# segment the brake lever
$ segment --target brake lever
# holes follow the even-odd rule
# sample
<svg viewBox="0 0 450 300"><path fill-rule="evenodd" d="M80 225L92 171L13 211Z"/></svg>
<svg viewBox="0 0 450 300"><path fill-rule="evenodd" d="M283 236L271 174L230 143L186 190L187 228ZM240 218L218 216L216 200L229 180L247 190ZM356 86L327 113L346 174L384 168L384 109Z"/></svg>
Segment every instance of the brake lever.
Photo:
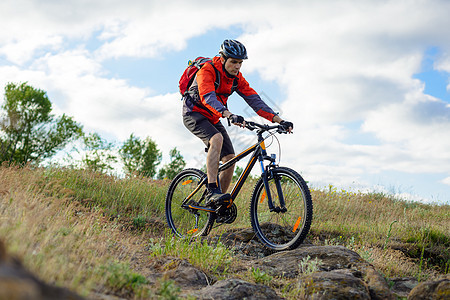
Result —
<svg viewBox="0 0 450 300"><path fill-rule="evenodd" d="M278 133L283 134L287 134L288 132L289 131L285 129L287 128L283 128L285 127L281 125L280 124L277 130Z"/></svg>
<svg viewBox="0 0 450 300"><path fill-rule="evenodd" d="M248 121L245 122L245 127L250 130L252 131L256 129L256 125L255 127L252 123L254 122Z"/></svg>

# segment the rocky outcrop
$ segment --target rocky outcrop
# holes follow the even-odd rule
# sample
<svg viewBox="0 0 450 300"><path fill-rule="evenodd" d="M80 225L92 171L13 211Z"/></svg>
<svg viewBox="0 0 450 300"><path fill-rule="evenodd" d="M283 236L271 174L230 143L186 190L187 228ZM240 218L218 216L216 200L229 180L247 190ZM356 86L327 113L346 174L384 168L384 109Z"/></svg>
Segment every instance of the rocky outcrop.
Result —
<svg viewBox="0 0 450 300"><path fill-rule="evenodd" d="M161 273L164 278L170 279L175 281L177 285L184 288L193 289L199 289L209 285L210 280L207 275L191 265L190 263L185 260L181 260L178 262L170 262L174 265L176 265L176 267Z"/></svg>
<svg viewBox="0 0 450 300"><path fill-rule="evenodd" d="M263 285L259 285L247 282L243 280L237 279L228 279L216 282L214 285L206 287L198 291L197 291L190 294L197 299L210 299L225 300L238 299L261 300L274 300L281 299L276 293L275 291L268 287Z"/></svg>
<svg viewBox="0 0 450 300"><path fill-rule="evenodd" d="M450 273L438 280L429 281L418 284L415 288L412 289L408 296L407 300L439 300L450 299Z"/></svg>
<svg viewBox="0 0 450 300"><path fill-rule="evenodd" d="M66 289L49 285L39 279L23 267L19 260L16 259L7 255L5 247L2 241L0 241L0 300L30 300L28 299L38 300L42 299L49 300L65 300L63 299L78 300L84 299L82 297Z"/></svg>
<svg viewBox="0 0 450 300"><path fill-rule="evenodd" d="M390 280L392 284L392 285L391 289L395 296L399 298L407 298L412 289L418 285L418 281L416 278L410 277L407 277L403 278L391 278Z"/></svg>
<svg viewBox="0 0 450 300"><path fill-rule="evenodd" d="M295 288L303 299L395 299L394 295L383 277L368 263L361 258L357 253L341 246L318 246L308 245L291 251L279 252L260 258L242 260L239 266L234 266L234 271L241 273L252 269L257 269L273 277L296 282ZM197 269L186 261L173 258L167 258L159 263L159 270L154 269L153 278L162 277L172 280L188 294L200 299L276 299L280 297L274 290L267 286L252 283L236 278L217 281L213 278L208 278L206 274ZM305 265L315 261L318 268L306 270ZM261 254L261 251L251 250L252 253Z"/></svg>
<svg viewBox="0 0 450 300"><path fill-rule="evenodd" d="M258 260L252 262L253 266L273 276L289 278L298 278L298 288L302 291L306 298L321 299L347 299L351 298L362 299L393 299L395 298L384 278L374 269L374 267L365 261L355 252L341 246L304 246L294 250L276 253ZM316 269L310 270L306 272L302 269L301 265L311 264L316 261Z"/></svg>
<svg viewBox="0 0 450 300"><path fill-rule="evenodd" d="M328 272L316 272L308 275L302 276L299 281L299 288L303 297L307 299L372 299L368 286L363 279L349 270L335 270ZM375 293L375 299L380 299Z"/></svg>
<svg viewBox="0 0 450 300"><path fill-rule="evenodd" d="M218 281L214 278L209 278L205 273L191 265L188 261L170 257L166 257L159 260L149 267L147 271L147 278L152 285L156 285L161 278L165 280L172 280L177 286L181 287L183 296L190 296L196 299L276 299L280 299L276 292L267 286L255 284L239 279L234 278Z"/></svg>

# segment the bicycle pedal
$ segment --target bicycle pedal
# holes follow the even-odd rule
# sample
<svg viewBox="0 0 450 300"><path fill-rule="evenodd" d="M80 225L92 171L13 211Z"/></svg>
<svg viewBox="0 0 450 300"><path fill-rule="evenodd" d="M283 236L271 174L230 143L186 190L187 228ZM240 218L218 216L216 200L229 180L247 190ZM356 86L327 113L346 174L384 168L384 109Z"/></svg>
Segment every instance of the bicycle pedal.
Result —
<svg viewBox="0 0 450 300"><path fill-rule="evenodd" d="M216 219L216 223L224 223L226 221L226 217L217 217Z"/></svg>

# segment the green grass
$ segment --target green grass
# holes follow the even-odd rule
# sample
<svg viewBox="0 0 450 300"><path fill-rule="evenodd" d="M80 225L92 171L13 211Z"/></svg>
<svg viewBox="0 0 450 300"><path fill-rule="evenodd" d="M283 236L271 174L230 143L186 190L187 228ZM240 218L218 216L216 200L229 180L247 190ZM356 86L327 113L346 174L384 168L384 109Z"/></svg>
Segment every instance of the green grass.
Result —
<svg viewBox="0 0 450 300"><path fill-rule="evenodd" d="M145 286L148 282L144 276L134 272L131 270L129 264L125 263L121 263L116 261L110 261L107 265L99 267L98 272L100 276L106 279L106 288L114 292L114 294L119 295L124 297L136 295L142 295L146 294Z"/></svg>
<svg viewBox="0 0 450 300"><path fill-rule="evenodd" d="M115 217L125 216L134 218L143 217L150 217L156 215L164 214L164 200L168 182L163 180L152 180L144 177L119 179L108 175L94 173L85 170L63 169L54 168L44 170L45 178L44 183L53 187L50 191L53 194L59 196L68 196L74 200L84 202L87 206L100 207L109 215Z"/></svg>
<svg viewBox="0 0 450 300"><path fill-rule="evenodd" d="M250 275L254 282L258 284L268 284L273 280L273 276L270 275L262 271L258 268L256 268L252 267L250 271Z"/></svg>
<svg viewBox="0 0 450 300"><path fill-rule="evenodd" d="M166 236L157 240L153 239L150 240L151 255L155 257L168 256L173 256L188 260L193 264L204 270L211 272L215 275L219 275L227 272L232 261L232 252L228 249L220 242L219 242L212 246L199 239L192 241L185 239L180 239L166 234Z"/></svg>
<svg viewBox="0 0 450 300"><path fill-rule="evenodd" d="M239 274L232 274L233 265L239 261L223 244L209 245L200 240L190 241L177 239L166 233L164 209L166 191L170 182L166 180L153 180L145 178L120 178L80 170L56 168L39 169L2 167L0 171L0 239L4 240L9 251L21 257L25 265L46 281L68 287L86 296L97 289L129 298L144 298L151 293L175 298L179 291L172 281L162 280L156 288L148 286L143 275L133 269L130 259L134 253L146 250L151 259L169 256L185 259L207 274L217 277L237 276L253 282L270 282L276 290L281 286L276 278L270 281L266 274L257 269ZM400 200L386 194L339 191L330 186L329 190L312 190L314 214L309 240L318 245L343 245L357 252L387 277L406 277L413 276L422 281L449 272L450 248L450 236L448 230L448 221L450 217L450 206L415 203ZM236 202L238 213L236 221L232 224L213 229L210 235L217 235L229 229L250 227L249 214L249 202L256 179L245 184ZM278 291L289 296L289 291Z"/></svg>

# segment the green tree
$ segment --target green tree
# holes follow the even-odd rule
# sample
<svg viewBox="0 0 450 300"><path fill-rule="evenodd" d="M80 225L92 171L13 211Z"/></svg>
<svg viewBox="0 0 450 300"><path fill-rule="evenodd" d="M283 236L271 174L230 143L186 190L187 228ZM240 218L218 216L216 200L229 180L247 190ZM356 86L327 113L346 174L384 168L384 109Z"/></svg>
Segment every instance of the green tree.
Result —
<svg viewBox="0 0 450 300"><path fill-rule="evenodd" d="M158 150L157 145L152 139L148 137L143 141L131 134L129 138L124 143L120 150L120 154L124 165L125 171L127 175L140 175L152 178L157 174L156 167L161 161L162 157L162 153Z"/></svg>
<svg viewBox="0 0 450 300"><path fill-rule="evenodd" d="M158 178L161 179L167 178L169 179L173 179L176 175L178 173L185 168L186 164L183 157L179 151L175 148L171 149L170 152L170 163L167 164L163 166L160 170L158 174Z"/></svg>
<svg viewBox="0 0 450 300"><path fill-rule="evenodd" d="M238 179L243 172L244 169L242 167L238 166L236 166L235 169L232 179L234 181L238 180Z"/></svg>
<svg viewBox="0 0 450 300"><path fill-rule="evenodd" d="M119 160L115 154L114 144L106 141L105 139L102 139L98 133L92 133L87 135L83 136L84 148L84 152L82 162L83 167L96 172L103 173L114 170L113 164Z"/></svg>
<svg viewBox="0 0 450 300"><path fill-rule="evenodd" d="M64 114L60 117L56 118L51 113L52 109L52 105L46 94L46 92L32 87L25 83L19 85L12 83L8 83L5 88L4 103L1 108L3 111L0 118L0 161L4 162L21 164L32 163L38 163L44 159L52 156L71 141L80 137L82 133L82 126L78 124L71 118Z"/></svg>

